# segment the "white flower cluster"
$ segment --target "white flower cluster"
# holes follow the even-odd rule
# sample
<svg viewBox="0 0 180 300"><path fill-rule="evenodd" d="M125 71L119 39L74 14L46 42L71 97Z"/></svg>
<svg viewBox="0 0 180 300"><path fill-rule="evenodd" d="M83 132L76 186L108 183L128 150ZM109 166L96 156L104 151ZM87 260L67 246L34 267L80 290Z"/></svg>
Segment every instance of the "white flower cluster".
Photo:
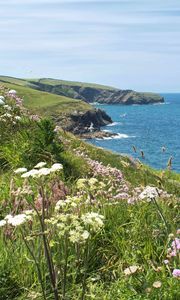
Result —
<svg viewBox="0 0 180 300"><path fill-rule="evenodd" d="M19 168L16 170L15 171L16 174L23 173L21 176L23 178L30 178L28 177L38 178L42 176L45 176L55 172L63 169L63 168L62 164L58 163L53 164L51 167L52 168L47 168L43 167L47 164L44 162L39 162L32 170L28 171L27 170L26 168Z"/></svg>
<svg viewBox="0 0 180 300"><path fill-rule="evenodd" d="M147 201L150 201L155 198L159 197L158 189L155 187L147 186L144 190L139 196L139 200L140 199L142 200L147 199Z"/></svg>
<svg viewBox="0 0 180 300"><path fill-rule="evenodd" d="M4 219L0 221L0 227L2 227L6 225L10 225L14 227L21 225L26 222L32 220L32 215L33 217L34 212L33 210L29 210L22 213L14 216L10 215L7 215Z"/></svg>
<svg viewBox="0 0 180 300"><path fill-rule="evenodd" d="M105 188L105 184L103 182L99 182L96 178L93 177L89 179L85 179L83 178L78 180L76 184L77 188L80 190L86 190L86 189L91 191L100 190Z"/></svg>
<svg viewBox="0 0 180 300"><path fill-rule="evenodd" d="M84 224L89 226L91 227L93 231L96 231L100 229L104 226L104 216L94 212L89 212L91 213L87 213L81 216L81 218Z"/></svg>
<svg viewBox="0 0 180 300"><path fill-rule="evenodd" d="M74 208L78 206L78 204L80 204L82 202L83 198L82 196L67 196L65 200L61 199L57 202L55 207L55 211L58 211L63 208Z"/></svg>
<svg viewBox="0 0 180 300"><path fill-rule="evenodd" d="M69 235L69 240L73 243L82 243L84 242L89 238L90 234L87 230L83 230L83 227L79 226L80 227L76 227L76 229L72 230L70 230Z"/></svg>

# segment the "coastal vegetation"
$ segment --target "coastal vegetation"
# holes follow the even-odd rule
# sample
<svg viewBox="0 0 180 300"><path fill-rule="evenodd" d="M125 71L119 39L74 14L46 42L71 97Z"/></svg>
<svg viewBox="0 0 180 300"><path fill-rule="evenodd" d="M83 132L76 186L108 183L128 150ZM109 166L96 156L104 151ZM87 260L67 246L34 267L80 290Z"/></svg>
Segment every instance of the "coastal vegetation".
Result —
<svg viewBox="0 0 180 300"><path fill-rule="evenodd" d="M173 173L169 170L156 171L136 160L89 145L72 134L62 129L59 122L52 118L53 114L71 110L70 106L71 102L74 110L76 104L79 111L93 109L85 102L36 90L23 85L24 80L21 84L3 82L0 91L0 195L0 300L56 299L71 300L95 299L104 300L132 299L136 300L147 299L178 300L180 296L180 268L179 264L180 248L180 234L179 221L180 175Z"/></svg>

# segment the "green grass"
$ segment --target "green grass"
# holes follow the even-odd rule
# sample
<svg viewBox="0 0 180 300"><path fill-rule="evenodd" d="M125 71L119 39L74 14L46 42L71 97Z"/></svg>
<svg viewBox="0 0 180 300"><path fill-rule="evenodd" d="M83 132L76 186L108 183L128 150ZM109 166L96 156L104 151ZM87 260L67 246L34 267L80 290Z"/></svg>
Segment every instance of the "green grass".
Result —
<svg viewBox="0 0 180 300"><path fill-rule="evenodd" d="M82 82L70 81L55 79L47 78L44 78L40 79L26 79L27 81L31 82L37 82L54 86L59 85L75 86L79 86L83 88L89 87L90 88L95 88L109 90L115 90L115 88L110 86L103 85L92 83L86 83Z"/></svg>
<svg viewBox="0 0 180 300"><path fill-rule="evenodd" d="M91 106L84 102L80 100L76 100L71 98L66 97L52 94L32 89L23 85L24 81L21 80L19 86L19 81L13 80L12 81L13 83L2 82L2 84L6 87L10 89L15 89L18 93L19 96L23 97L24 102L24 106L31 110L35 113L39 113L46 116L54 114L58 115L60 113L67 114L65 113L69 114L75 111L75 110L79 111L84 112L88 110L93 109ZM1 76L0 78L0 83L1 81Z"/></svg>
<svg viewBox="0 0 180 300"><path fill-rule="evenodd" d="M39 78L41 79L31 78L23 79L7 76L0 76L0 81L2 81L16 84L26 86L30 86L33 88L37 88L36 83L41 83L53 86L59 85L76 86L85 87L102 89L109 90L115 90L115 88L110 86L102 85L94 83L88 83L73 81L69 81L56 79L48 78Z"/></svg>
<svg viewBox="0 0 180 300"><path fill-rule="evenodd" d="M93 146L86 143L69 133L60 131L57 135L54 131L55 124L48 119L43 119L39 122L34 122L24 115L20 123L14 124L8 118L9 126L0 127L1 142L0 153L0 221L9 213L16 214L20 213L25 209L41 205L44 196L48 214L47 221L52 216L56 218L66 215L68 219L70 215L72 220L65 223L65 227L55 227L54 218L52 223L48 223L46 232L40 226L37 218L33 217L33 221L16 227L0 227L0 300L43 300L35 263L24 242L22 233L26 236L29 244L33 250L42 274L43 286L49 300L55 299L50 286L50 278L41 236L46 236L50 245L50 252L58 275L58 287L60 295L66 281L66 300L179 300L180 296L179 280L172 277L172 270L179 267L179 261L178 256L171 259L167 267L164 263L168 250L179 226L179 202L176 197L180 195L180 175L169 171L156 171L147 166L136 164L128 158ZM105 216L103 230L92 232L87 244L79 243L75 244L67 242L74 217L80 218L83 213L94 211ZM147 185L159 187L173 194L168 198L159 197L156 203L152 201L138 201L134 204L130 204L124 199L114 202L114 198L120 190L124 191L125 187L129 188L130 195L137 186L141 189ZM33 168L38 161L46 161L49 168L55 161L63 164L63 171L40 179L29 178L24 181L21 176L14 173L14 169L21 167ZM96 175L97 183L90 185L90 179L95 176L95 171L88 163L85 156L77 156L77 151L107 166L115 167L122 172L125 182L118 178L102 174ZM20 86L9 84L9 88L14 88L21 93L25 92L26 102L36 107L36 102L46 100L46 106L49 102L48 93L43 93ZM75 196L76 202L54 215L54 207L64 189L71 197ZM139 267L138 271L128 276L123 273L126 268L134 265ZM86 298L82 297L82 281L86 278ZM86 179L86 184L78 189L77 182L79 178ZM154 288L153 284L157 281L161 283L161 288ZM52 107L56 104L53 94ZM4 113L1 106L0 115ZM39 210L41 216L44 210ZM85 230L91 230L88 225Z"/></svg>

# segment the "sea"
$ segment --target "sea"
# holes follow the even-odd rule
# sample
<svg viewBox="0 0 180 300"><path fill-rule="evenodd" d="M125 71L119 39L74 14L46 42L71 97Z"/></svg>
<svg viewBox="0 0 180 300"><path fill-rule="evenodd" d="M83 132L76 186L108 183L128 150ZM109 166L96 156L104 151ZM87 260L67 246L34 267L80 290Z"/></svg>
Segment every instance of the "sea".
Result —
<svg viewBox="0 0 180 300"><path fill-rule="evenodd" d="M127 155L138 159L150 166L159 170L166 169L170 158L172 157L172 170L180 174L180 93L176 94L172 93L160 94L165 98L165 103L161 103L149 105L131 105L129 106L119 105L96 104L96 107L108 112L106 113L111 116L113 123L108 125L109 126L102 127L102 130L117 134L117 136L104 138L105 139L94 139L87 141L97 146L111 150L114 152ZM143 150L144 157L142 157L142 152Z"/></svg>

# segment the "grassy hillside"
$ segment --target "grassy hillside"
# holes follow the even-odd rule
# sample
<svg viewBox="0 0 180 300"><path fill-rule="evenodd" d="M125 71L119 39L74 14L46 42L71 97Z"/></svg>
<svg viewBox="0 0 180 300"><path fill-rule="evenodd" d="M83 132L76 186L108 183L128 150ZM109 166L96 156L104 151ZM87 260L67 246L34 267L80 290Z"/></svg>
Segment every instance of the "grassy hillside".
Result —
<svg viewBox="0 0 180 300"><path fill-rule="evenodd" d="M15 89L18 93L20 97L23 97L24 102L24 106L32 110L33 112L38 113L45 115L59 114L62 113L64 114L67 113L69 114L76 110L79 111L85 111L93 109L91 106L80 100L76 100L71 98L66 97L52 94L45 92L39 91L34 89L27 81L19 79L8 77L0 77L0 82L6 87L10 89Z"/></svg>
<svg viewBox="0 0 180 300"><path fill-rule="evenodd" d="M179 193L180 175L165 170L158 172L133 160L87 144L70 133L55 129L55 124L49 119L33 120L31 113L25 112L17 97L10 96L5 89L1 87L0 95L4 97L5 106L0 104L0 134L1 138L0 151L0 300L61 300L180 300L180 266ZM38 98L36 93L28 96L32 99L33 95Z"/></svg>

